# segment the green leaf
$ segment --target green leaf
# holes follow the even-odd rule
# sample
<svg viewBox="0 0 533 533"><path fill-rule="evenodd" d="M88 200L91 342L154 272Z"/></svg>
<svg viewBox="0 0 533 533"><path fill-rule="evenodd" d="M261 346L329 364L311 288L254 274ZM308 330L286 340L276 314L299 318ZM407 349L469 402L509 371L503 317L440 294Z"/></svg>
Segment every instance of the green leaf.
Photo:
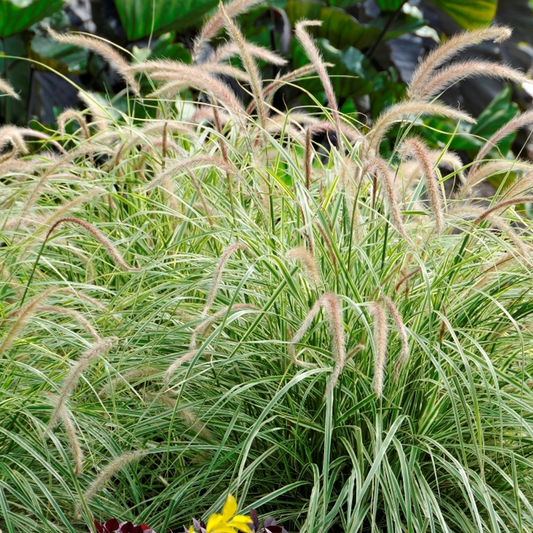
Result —
<svg viewBox="0 0 533 533"><path fill-rule="evenodd" d="M130 42L155 34L175 30L181 31L192 26L199 25L203 20L207 12L218 5L218 0L169 0L164 2L151 0L114 0L123 27Z"/></svg>
<svg viewBox="0 0 533 533"><path fill-rule="evenodd" d="M402 6L405 2L405 0L377 0L377 4L378 4L382 11L395 11Z"/></svg>
<svg viewBox="0 0 533 533"><path fill-rule="evenodd" d="M322 26L309 28L309 31L313 33L314 37L327 39L334 48L343 49L349 46L360 49L368 48L373 44L381 32L379 28L359 23L355 18L340 9L332 7L325 7L319 3L307 0L302 1L296 0L289 0L286 7L286 12L292 25L298 21L304 19L313 20L322 20Z"/></svg>
<svg viewBox="0 0 533 533"><path fill-rule="evenodd" d="M372 84L367 78L367 74L366 69L371 69L370 65L362 53L353 47L349 47L342 51L335 48L326 39L321 39L316 42L323 55L325 61L335 64L328 69L334 91L338 98L356 97L369 93L372 89ZM313 94L320 93L324 90L318 76L304 80L300 80L298 83L301 87ZM294 47L293 55L294 67L297 68L309 63L309 59L299 44Z"/></svg>
<svg viewBox="0 0 533 533"><path fill-rule="evenodd" d="M511 101L512 92L510 87L506 87L494 98L478 118L477 122L472 128L470 133L487 138L494 134L497 130L516 116L519 112L518 106Z"/></svg>
<svg viewBox="0 0 533 533"><path fill-rule="evenodd" d="M479 27L488 26L492 21L496 13L498 0L472 0L468 1L460 0L431 0L431 2L440 8L449 15L464 29L473 29Z"/></svg>
<svg viewBox="0 0 533 533"><path fill-rule="evenodd" d="M60 9L63 4L63 0L0 0L0 38L5 38L18 33L28 28L32 25Z"/></svg>

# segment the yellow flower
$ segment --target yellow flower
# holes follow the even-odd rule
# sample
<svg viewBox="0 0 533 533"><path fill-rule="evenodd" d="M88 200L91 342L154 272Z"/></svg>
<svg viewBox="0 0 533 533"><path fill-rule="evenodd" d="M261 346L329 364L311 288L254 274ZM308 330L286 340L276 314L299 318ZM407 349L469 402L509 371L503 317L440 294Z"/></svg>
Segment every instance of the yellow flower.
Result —
<svg viewBox="0 0 533 533"><path fill-rule="evenodd" d="M236 515L237 509L237 503L235 499L232 495L228 495L227 499L221 514L214 514L209 517L206 527L206 533L237 533L237 531L241 531L244 533L251 533L250 524L253 522L249 516L241 515Z"/></svg>

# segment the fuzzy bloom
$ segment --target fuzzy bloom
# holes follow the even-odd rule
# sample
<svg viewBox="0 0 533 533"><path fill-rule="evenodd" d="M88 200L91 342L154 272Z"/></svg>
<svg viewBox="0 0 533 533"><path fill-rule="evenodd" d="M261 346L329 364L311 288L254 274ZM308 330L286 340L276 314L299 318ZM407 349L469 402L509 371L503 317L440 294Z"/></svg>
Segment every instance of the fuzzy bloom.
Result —
<svg viewBox="0 0 533 533"><path fill-rule="evenodd" d="M209 19L207 21L201 29L199 34L194 44L193 55L196 59L200 52L205 45L218 34L224 25L224 16L219 6L218 11ZM264 0L233 0L223 6L228 17L234 18L248 9Z"/></svg>
<svg viewBox="0 0 533 533"><path fill-rule="evenodd" d="M521 72L511 67L493 62L476 60L469 60L471 61L457 62L436 72L418 92L416 97L426 101L439 94L458 81L467 78L475 76L482 76L499 79L509 80L521 84L530 80Z"/></svg>
<svg viewBox="0 0 533 533"><path fill-rule="evenodd" d="M220 257L219 262L216 268L211 287L208 294L202 315L206 317L215 299L221 279L223 271L227 262L234 251L241 249L250 254L252 253L248 246L242 243L234 243L227 248Z"/></svg>
<svg viewBox="0 0 533 533"><path fill-rule="evenodd" d="M478 153L470 170L469 174L475 173L479 164L486 156L491 149L496 146L499 141L522 127L533 124L533 110L528 110L507 122L494 133L485 143Z"/></svg>
<svg viewBox="0 0 533 533"><path fill-rule="evenodd" d="M239 28L232 20L224 8L222 2L220 2L219 9L224 19L224 24L229 35L237 47L244 66L250 78L250 82L252 91L253 99L255 100L261 126L265 128L266 124L267 114L262 87L262 82L260 74L254 59L247 46L248 44L245 40Z"/></svg>
<svg viewBox="0 0 533 533"><path fill-rule="evenodd" d="M46 432L47 433L53 429L57 422L65 405L77 384L82 374L93 360L109 351L118 340L115 336L97 341L86 350L75 364L72 366L65 379L60 393L57 400L56 405L52 413Z"/></svg>
<svg viewBox="0 0 533 533"><path fill-rule="evenodd" d="M386 306L396 325L401 342L401 349L400 354L394 367L395 380L398 378L400 368L407 361L409 354L409 347L407 331L403 322L402 318L392 300L388 297L383 297L383 301L385 302Z"/></svg>
<svg viewBox="0 0 533 533"><path fill-rule="evenodd" d="M146 452L142 451L132 451L130 452L126 452L113 460L102 470L90 485L82 497L87 504L94 496L111 478L125 467L131 463L137 461L143 457ZM79 503L76 508L75 515L79 517L82 503Z"/></svg>
<svg viewBox="0 0 533 533"><path fill-rule="evenodd" d="M74 217L63 217L55 222L48 232L45 241L46 241L55 228L60 224L66 222L76 223L81 226L94 236L95 239L100 242L117 265L128 271L138 271L139 269L131 267L127 264L111 242L105 235L92 225L85 221Z"/></svg>
<svg viewBox="0 0 533 533"><path fill-rule="evenodd" d="M410 100L391 106L381 114L368 134L367 150L377 152L381 142L389 130L396 122L400 122L411 116L420 116L427 115L442 116L456 120L463 120L469 123L474 123L475 121L471 116L465 113L438 102L432 102L430 103L419 100Z"/></svg>
<svg viewBox="0 0 533 533"><path fill-rule="evenodd" d="M329 106L332 112L333 120L336 130L339 146L342 147L342 131L338 107L332 84L328 74L322 57L312 38L305 28L309 26L320 26L323 21L304 21L296 22L295 29L295 34L315 68L318 74L325 91Z"/></svg>
<svg viewBox="0 0 533 533"><path fill-rule="evenodd" d="M287 64L287 60L284 59L277 54L264 47L250 43L246 44L247 51L251 56L277 66L283 66ZM210 65L220 61L224 61L233 57L240 53L238 45L234 42L230 42L217 48L207 65Z"/></svg>
<svg viewBox="0 0 533 533"><path fill-rule="evenodd" d="M6 314L6 319L8 319L16 317L16 321L0 345L0 355L9 349L15 340L18 334L24 327L41 302L45 300L49 296L57 289L54 288L49 288L36 296L24 306Z"/></svg>
<svg viewBox="0 0 533 533"><path fill-rule="evenodd" d="M411 240L407 234L404 227L397 197L397 193L394 184L394 180L391 172L386 162L380 157L374 157L368 161L367 165L369 171L377 172L381 178L382 185L389 207L392 219L397 229L407 242L411 242Z"/></svg>
<svg viewBox="0 0 533 533"><path fill-rule="evenodd" d="M299 329L291 340L288 346L291 357L294 363L300 366L311 366L310 364L300 361L296 356L295 345L301 341L304 335L309 328L314 318L318 313L321 307L324 307L328 316L330 334L332 341L332 351L335 361L335 366L326 390L326 394L330 392L335 386L343 370L346 359L345 341L344 337L342 308L338 296L331 292L326 292L316 301Z"/></svg>
<svg viewBox="0 0 533 533"><path fill-rule="evenodd" d="M86 139L89 139L91 135L86 121L84 116L78 111L71 109L67 109L60 114L57 119L58 128L61 135L65 135L65 131L66 123L75 119L79 124L83 132Z"/></svg>
<svg viewBox="0 0 533 533"><path fill-rule="evenodd" d="M421 168L422 168L430 204L435 217L437 235L441 233L444 227L444 219L442 203L442 196L439 184L439 180L434 168L430 157L428 151L423 142L415 138L409 138L404 140L403 144L406 151L414 156Z"/></svg>
<svg viewBox="0 0 533 533"><path fill-rule="evenodd" d="M11 84L5 80L1 78L0 79L0 92L1 92L14 98L18 100L20 100L20 96L15 91Z"/></svg>
<svg viewBox="0 0 533 533"><path fill-rule="evenodd" d="M302 247L298 247L290 250L286 253L286 259L295 259L300 261L304 267L306 274L308 278L315 287L319 285L321 280L317 264L315 259L313 255L306 249Z"/></svg>
<svg viewBox="0 0 533 533"><path fill-rule="evenodd" d="M464 50L484 41L491 40L496 42L500 42L509 38L512 32L510 28L504 27L493 26L488 28L484 28L456 34L432 51L427 56L419 65L413 74L408 89L408 96L412 99L418 99L419 95L433 75L434 71Z"/></svg>
<svg viewBox="0 0 533 533"><path fill-rule="evenodd" d="M101 38L95 37L89 37L85 35L60 34L49 28L48 32L53 39L61 43L87 48L99 55L109 63L123 78L135 94L140 94L140 87L134 78L129 74L128 69L129 64L126 61L108 42Z"/></svg>
<svg viewBox="0 0 533 533"><path fill-rule="evenodd" d="M477 224L484 220L490 215L495 212L502 210L509 206L532 201L533 197L529 196L523 196L521 197L512 198L505 200L501 201L496 204L490 208L486 210L480 215L476 219L473 223Z"/></svg>

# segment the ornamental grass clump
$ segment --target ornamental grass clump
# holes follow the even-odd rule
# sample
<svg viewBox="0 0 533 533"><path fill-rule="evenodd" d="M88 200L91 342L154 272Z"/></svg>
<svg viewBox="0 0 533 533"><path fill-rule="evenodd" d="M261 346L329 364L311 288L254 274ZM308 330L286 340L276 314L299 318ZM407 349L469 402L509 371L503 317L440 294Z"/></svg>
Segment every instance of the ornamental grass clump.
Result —
<svg viewBox="0 0 533 533"><path fill-rule="evenodd" d="M88 109L63 114L58 131L26 143L27 130L6 129L0 188L0 528L4 531L80 533L106 517L121 517L103 530L147 523L157 531L177 530L193 516L204 519L225 507L217 527L260 531L258 519L249 526L237 520L251 509L280 521L267 531L371 533L376 531L497 533L533 530L532 466L533 412L533 297L531 279L531 224L519 206L530 199L532 168L526 161L487 160L487 148L469 169L451 152L426 146L421 128L411 135L412 122L430 114L472 122L467 113L433 99L433 94L467 72L447 66L459 51L477 42L508 37L505 27L481 30L453 38L421 64L405 100L388 109L366 130L336 109L325 66L302 20L297 35L310 54L311 65L268 82L255 67L257 60L283 63L271 52L249 44L233 18L255 2L234 0L212 15L195 44L198 57L210 41L218 70L168 61L131 63L102 49L111 45L62 35L61 42L91 47L115 67L132 88L149 86L155 97L130 94L136 105L157 109L157 119L136 119L85 93ZM277 88L314 73L324 84L330 108L284 112L271 106ZM483 203L476 199L476 186L492 175L512 170L515 182ZM218 74L238 68L239 60L247 71L237 77L247 95L242 102ZM460 189L447 196L438 162L450 161ZM338 141L327 153L312 140L317 130ZM527 114L493 137L491 144L531 119ZM227 494L239 495L242 516L231 502L224 507ZM227 43L214 40L225 27ZM497 71L519 81L523 75ZM385 138L393 152L381 150Z"/></svg>

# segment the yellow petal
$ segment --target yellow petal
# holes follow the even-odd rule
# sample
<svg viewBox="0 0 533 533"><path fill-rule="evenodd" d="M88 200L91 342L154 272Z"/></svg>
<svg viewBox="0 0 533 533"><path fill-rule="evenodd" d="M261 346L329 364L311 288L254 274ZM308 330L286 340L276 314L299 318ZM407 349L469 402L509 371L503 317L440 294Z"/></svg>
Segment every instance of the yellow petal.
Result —
<svg viewBox="0 0 533 533"><path fill-rule="evenodd" d="M195 533L193 526L191 525L189 528L189 533Z"/></svg>
<svg viewBox="0 0 533 533"><path fill-rule="evenodd" d="M227 523L227 525L231 527L235 527L239 529L242 529L242 527L246 527L253 522L249 516L241 515L236 515L232 520Z"/></svg>
<svg viewBox="0 0 533 533"><path fill-rule="evenodd" d="M226 520L224 520L223 516L220 514L214 514L209 517L209 518L207 522L206 529L207 533L215 533L216 530L217 532L219 527L225 525Z"/></svg>
<svg viewBox="0 0 533 533"><path fill-rule="evenodd" d="M230 520L235 514L237 511L237 503L235 498L230 494L229 493L225 504L222 511L222 515L224 519L226 522Z"/></svg>

